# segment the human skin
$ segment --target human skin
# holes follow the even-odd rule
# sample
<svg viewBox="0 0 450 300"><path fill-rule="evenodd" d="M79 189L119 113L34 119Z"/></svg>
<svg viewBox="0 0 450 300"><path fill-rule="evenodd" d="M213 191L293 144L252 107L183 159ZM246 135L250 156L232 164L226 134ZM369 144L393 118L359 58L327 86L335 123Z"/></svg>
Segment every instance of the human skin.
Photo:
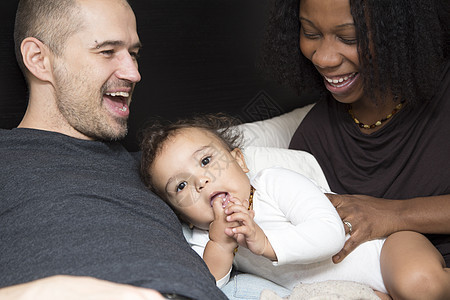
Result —
<svg viewBox="0 0 450 300"><path fill-rule="evenodd" d="M179 131L165 141L151 168L153 176L153 182L160 196L167 200L176 209L182 213L182 217L188 219L194 226L207 231L211 222L214 218L214 213L210 206L216 198L228 199L232 197L243 201L249 198L250 190L250 182L244 171L248 171L244 163L237 154L237 150L231 152L224 149L221 142L211 133L205 130L188 128Z"/></svg>
<svg viewBox="0 0 450 300"><path fill-rule="evenodd" d="M76 138L88 140L98 139L113 140L124 136L127 130L126 121L129 114L128 108L134 86L140 79L136 57L140 47L139 39L137 34L135 16L129 5L124 0L79 0L84 26L77 33L68 38L65 50L61 56L57 56L41 41L33 37L25 38L21 45L23 61L28 71L28 77L30 97L26 113L18 127L44 130L56 132ZM100 299L164 299L157 291L86 277L58 275L0 289L0 299ZM105 93L120 93L120 97L114 97Z"/></svg>
<svg viewBox="0 0 450 300"><path fill-rule="evenodd" d="M59 275L41 279L31 282L4 288L0 289L0 298L12 300L34 300L38 299L47 300L58 300L62 299L69 300L79 300L77 299L96 300L161 300L165 299L161 294L154 290L122 284L114 283L89 277Z"/></svg>
<svg viewBox="0 0 450 300"><path fill-rule="evenodd" d="M153 184L159 196L166 200L180 215L183 220L203 230L209 230L209 240L204 251L203 258L211 272L217 280L223 278L230 270L233 259L233 251L238 244L244 246L254 253L276 261L276 255L266 236L262 230L253 220L254 214L253 210L249 210L248 200L250 193L250 182L246 174L248 170L242 153L239 149L227 150L222 141L209 131L197 128L180 129L164 142L150 169L153 179Z"/></svg>
<svg viewBox="0 0 450 300"><path fill-rule="evenodd" d="M351 104L353 112L363 124L372 124L390 114L398 102L392 101L392 98L387 101L380 101L376 102L365 94L362 79L359 73L360 67L355 28L348 0L327 0L323 1L301 0L300 5L299 17L301 22L300 37L300 49L304 56L310 60L324 79L324 85L336 100L342 103ZM370 133L383 127L387 122L373 129L363 129L365 133Z"/></svg>
<svg viewBox="0 0 450 300"><path fill-rule="evenodd" d="M318 71L324 78L324 84L336 101L352 105L352 109L359 120L366 124L371 124L385 117L392 111L396 104L393 98L382 101L378 101L378 105L364 93L364 89L360 78L356 75L350 79L345 77L358 72L359 66L353 21L348 0L327 0L321 1L301 0L299 14L301 23L300 40L300 49L305 57L311 60ZM352 225L352 231L342 250L333 257L333 261L337 263L341 261L360 244L366 241L387 236L400 231L413 231L422 233L445 234L450 234L450 195L445 195L407 199L403 201L384 199L363 195L347 195L327 194L328 197L337 210L342 220L349 221ZM420 249L428 249L431 257L435 257L433 267L436 271L428 274L439 274L436 282L440 282L442 286L450 286L448 276L448 268L443 269L442 260L430 243L419 241ZM366 134L370 134L382 128L389 120L382 125L369 130L359 129ZM409 292L413 295L420 297L420 291L411 288ZM409 287L420 287L420 284L409 283ZM397 261L406 256L397 254ZM401 241L400 235L396 235L396 240ZM350 229L345 225L347 234ZM393 250L385 253L397 253ZM404 263L412 268L412 264ZM413 241L410 235L409 240Z"/></svg>
<svg viewBox="0 0 450 300"><path fill-rule="evenodd" d="M53 131L81 139L115 140L124 137L127 132L127 122L132 92L136 83L141 80L136 59L140 48L140 42L137 34L135 16L128 4L120 0L115 0L116 5L111 5L111 1L101 0L93 1L79 0L84 25L79 31L67 39L63 54L58 57L40 41L31 37L24 39L21 47L25 65L31 73L29 106L19 127L32 128Z"/></svg>

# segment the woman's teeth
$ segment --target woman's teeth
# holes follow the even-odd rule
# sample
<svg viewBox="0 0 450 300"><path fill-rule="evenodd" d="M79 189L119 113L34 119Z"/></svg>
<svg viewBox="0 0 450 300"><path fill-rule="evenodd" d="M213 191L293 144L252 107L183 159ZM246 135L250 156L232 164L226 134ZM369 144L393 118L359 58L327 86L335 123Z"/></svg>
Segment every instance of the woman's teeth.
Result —
<svg viewBox="0 0 450 300"><path fill-rule="evenodd" d="M336 87L338 87L343 86L339 84L342 83L348 80L349 79L353 78L356 74L356 71L355 73L351 73L350 75L332 79L325 76L324 75L325 80L333 86Z"/></svg>

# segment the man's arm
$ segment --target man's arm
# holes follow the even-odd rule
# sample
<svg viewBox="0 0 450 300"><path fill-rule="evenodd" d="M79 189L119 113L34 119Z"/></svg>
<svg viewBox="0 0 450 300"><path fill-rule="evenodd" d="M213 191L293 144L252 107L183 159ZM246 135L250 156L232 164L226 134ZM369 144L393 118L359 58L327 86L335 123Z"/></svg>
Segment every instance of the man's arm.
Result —
<svg viewBox="0 0 450 300"><path fill-rule="evenodd" d="M96 300L147 300L151 299L160 300L164 299L160 293L154 290L122 284L115 283L90 277L84 277L59 275L41 279L26 283L3 288L0 289L0 299L17 300L58 300L62 299L69 300L87 299Z"/></svg>

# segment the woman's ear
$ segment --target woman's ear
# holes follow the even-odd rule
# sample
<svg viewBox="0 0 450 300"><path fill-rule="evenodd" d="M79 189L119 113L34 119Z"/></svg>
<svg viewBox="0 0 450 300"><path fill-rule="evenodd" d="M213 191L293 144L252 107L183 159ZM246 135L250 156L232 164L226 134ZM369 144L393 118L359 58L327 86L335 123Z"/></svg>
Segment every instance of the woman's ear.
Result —
<svg viewBox="0 0 450 300"><path fill-rule="evenodd" d="M36 38L32 37L27 37L22 41L21 46L21 51L24 64L30 73L40 80L45 81L51 81L52 77L52 73L51 62L50 58L51 52L46 45Z"/></svg>
<svg viewBox="0 0 450 300"><path fill-rule="evenodd" d="M248 167L246 165L245 159L243 154L241 150L239 148L235 148L230 152L232 156L237 162L241 168L245 173L248 173L249 171Z"/></svg>

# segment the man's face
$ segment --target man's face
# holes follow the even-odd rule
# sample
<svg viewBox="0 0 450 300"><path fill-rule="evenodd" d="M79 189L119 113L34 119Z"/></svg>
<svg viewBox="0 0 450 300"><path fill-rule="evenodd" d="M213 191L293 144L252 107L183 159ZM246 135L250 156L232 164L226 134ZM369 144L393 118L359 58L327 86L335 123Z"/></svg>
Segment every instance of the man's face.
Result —
<svg viewBox="0 0 450 300"><path fill-rule="evenodd" d="M81 16L84 20L82 29L68 39L63 55L54 59L54 78L57 104L62 116L62 121L89 139L112 140L123 138L127 132L127 122L132 93L135 85L141 78L138 70L137 57L140 47L139 38L137 34L135 17L130 7L123 0L80 0L81 10Z"/></svg>

